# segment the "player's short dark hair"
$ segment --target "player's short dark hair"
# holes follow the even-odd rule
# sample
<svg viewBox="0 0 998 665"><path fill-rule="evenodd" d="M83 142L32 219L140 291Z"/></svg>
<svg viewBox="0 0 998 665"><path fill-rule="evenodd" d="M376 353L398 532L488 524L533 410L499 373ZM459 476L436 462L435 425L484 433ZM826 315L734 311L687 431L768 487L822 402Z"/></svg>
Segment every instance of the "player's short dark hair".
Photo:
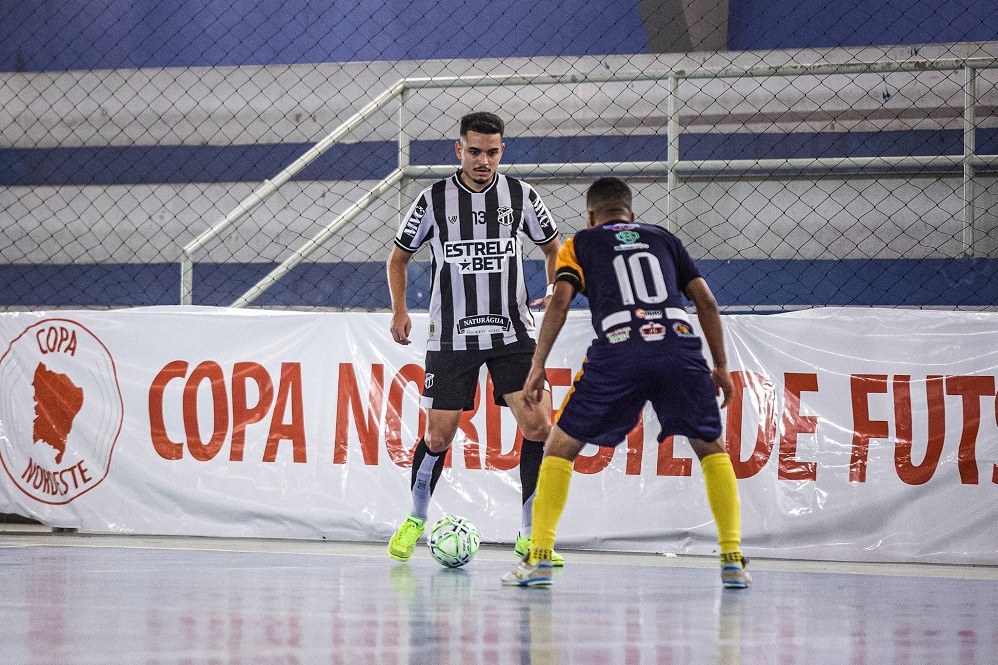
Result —
<svg viewBox="0 0 998 665"><path fill-rule="evenodd" d="M604 177L597 180L589 187L586 197L587 210L604 215L617 214L630 214L632 210L632 192L629 186L621 179L614 177Z"/></svg>
<svg viewBox="0 0 998 665"><path fill-rule="evenodd" d="M462 117L460 121L460 135L462 138L466 137L469 131L484 134L499 134L501 137L504 133L504 121L494 113L483 111L469 113Z"/></svg>

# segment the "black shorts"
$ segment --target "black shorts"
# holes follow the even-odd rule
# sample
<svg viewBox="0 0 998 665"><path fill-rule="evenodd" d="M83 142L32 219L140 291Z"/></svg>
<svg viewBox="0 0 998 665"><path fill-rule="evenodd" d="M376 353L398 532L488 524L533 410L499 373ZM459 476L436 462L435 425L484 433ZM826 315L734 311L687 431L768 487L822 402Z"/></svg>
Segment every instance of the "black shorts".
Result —
<svg viewBox="0 0 998 665"><path fill-rule="evenodd" d="M426 377L420 404L426 408L469 411L474 409L480 369L483 364L487 366L493 383L495 403L500 406L507 406L503 395L521 391L531 368L533 354L536 344L533 339L485 350L453 350L427 351L425 361Z"/></svg>

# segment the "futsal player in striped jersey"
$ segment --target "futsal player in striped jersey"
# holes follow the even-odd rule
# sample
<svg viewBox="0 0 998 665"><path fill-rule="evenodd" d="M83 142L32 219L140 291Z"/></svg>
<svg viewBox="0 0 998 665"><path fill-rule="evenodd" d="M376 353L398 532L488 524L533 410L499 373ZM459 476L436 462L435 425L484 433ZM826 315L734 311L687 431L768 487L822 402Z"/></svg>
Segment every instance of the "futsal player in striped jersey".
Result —
<svg viewBox="0 0 998 665"><path fill-rule="evenodd" d="M544 399L544 365L566 319L571 301L577 292L588 297L596 337L547 441L534 503L532 546L515 568L501 578L505 586L550 586L557 525L565 508L574 461L585 443L613 447L623 441L637 422L646 400L652 403L662 428L657 440L676 434L687 437L702 466L709 503L718 528L722 585L727 588L746 588L751 582L741 550L740 506L735 474L722 437L722 425L716 395L723 394L721 408L728 406L734 387L727 366L721 318L715 298L681 241L663 228L635 221L630 187L619 178L601 178L586 192L588 227L565 242L558 257L554 292L545 312L530 373L523 390L528 403ZM700 342L683 307L683 293L694 302L713 363L712 371L707 365Z"/></svg>
<svg viewBox="0 0 998 665"><path fill-rule="evenodd" d="M526 238L543 250L549 293L531 304L546 305L554 279L555 264L560 246L556 224L537 192L526 183L497 172L504 148L502 119L490 112L474 112L462 117L455 151L461 165L455 174L426 188L418 197L399 228L387 267L393 314L390 331L398 344L410 344L411 321L406 300L408 262L424 243L430 246L432 261L429 324L421 405L427 409L426 433L415 448L410 480L411 510L389 542L388 555L399 561L408 561L425 529L430 499L442 471L446 454L456 434L463 411L473 409L480 368L486 365L492 377L495 403L510 409L523 436L520 458L520 474L522 491L521 524L514 549L520 557L531 547L532 505L543 448L551 426L551 397L544 388L531 402L523 397L523 386L531 366L536 332L524 279L523 242ZM564 559L552 551L552 565L563 565Z"/></svg>

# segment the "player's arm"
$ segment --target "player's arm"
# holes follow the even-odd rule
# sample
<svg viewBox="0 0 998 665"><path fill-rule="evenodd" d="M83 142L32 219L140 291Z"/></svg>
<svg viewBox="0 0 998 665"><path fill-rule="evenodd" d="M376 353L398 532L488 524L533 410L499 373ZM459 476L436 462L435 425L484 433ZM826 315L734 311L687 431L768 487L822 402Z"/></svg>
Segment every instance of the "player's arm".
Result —
<svg viewBox="0 0 998 665"><path fill-rule="evenodd" d="M391 296L392 318L390 329L394 340L399 344L406 345L410 343L409 335L412 326L411 321L407 308L406 294L407 290L407 266L413 254L402 249L396 245L393 249L387 262L387 278Z"/></svg>
<svg viewBox="0 0 998 665"><path fill-rule="evenodd" d="M546 307L540 330L538 334L537 344L533 357L531 371L524 385L524 397L530 403L536 404L541 400L545 387L545 365L549 355L566 321L570 305L575 295L575 287L567 281L560 280L555 282L553 292Z"/></svg>
<svg viewBox="0 0 998 665"><path fill-rule="evenodd" d="M555 278L552 295L547 305L539 333L530 373L524 385L524 395L527 402L536 403L540 401L545 387L545 364L556 340L565 323L572 300L578 292L585 292L583 273L575 254L575 238L571 237L560 248L557 256Z"/></svg>
<svg viewBox="0 0 998 665"><path fill-rule="evenodd" d="M722 408L726 407L732 398L734 391L733 381L729 373L724 341L723 328L718 304L707 282L701 277L697 277L689 282L685 289L685 293L695 304L701 329L707 342L713 364L712 377L718 390L723 396Z"/></svg>
<svg viewBox="0 0 998 665"><path fill-rule="evenodd" d="M540 245L540 247L544 255L546 279L548 285L555 285L555 280L558 254L561 248L561 243L557 236L548 242ZM545 294L545 296L534 300L529 304L536 307L546 307L550 301L551 296Z"/></svg>

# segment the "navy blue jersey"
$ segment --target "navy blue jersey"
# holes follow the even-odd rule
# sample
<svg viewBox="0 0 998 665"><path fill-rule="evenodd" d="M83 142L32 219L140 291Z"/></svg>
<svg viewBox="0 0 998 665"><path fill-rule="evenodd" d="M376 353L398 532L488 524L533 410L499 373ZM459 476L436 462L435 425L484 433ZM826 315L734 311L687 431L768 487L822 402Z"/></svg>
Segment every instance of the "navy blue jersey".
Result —
<svg viewBox="0 0 998 665"><path fill-rule="evenodd" d="M582 230L564 244L558 256L557 279L573 284L577 290L587 296L597 337L590 350L609 352L612 347L643 353L679 349L700 350L701 346L684 308L684 290L691 281L701 276L694 262L680 240L673 234L656 225L618 222L606 224Z"/></svg>

